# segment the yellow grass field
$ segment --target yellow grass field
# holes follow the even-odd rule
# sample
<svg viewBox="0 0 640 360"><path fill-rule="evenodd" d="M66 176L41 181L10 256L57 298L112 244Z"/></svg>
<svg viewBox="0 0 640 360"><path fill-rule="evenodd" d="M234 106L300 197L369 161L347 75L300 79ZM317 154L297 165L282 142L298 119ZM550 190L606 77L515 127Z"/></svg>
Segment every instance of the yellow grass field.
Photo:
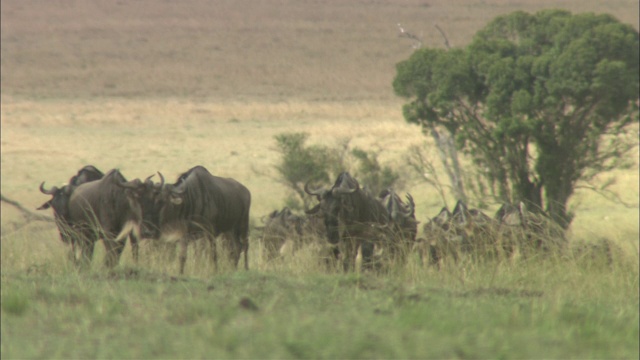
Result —
<svg viewBox="0 0 640 360"><path fill-rule="evenodd" d="M433 25L441 26L453 46L465 46L479 29L496 16L518 10L531 12L555 6L577 12L607 12L638 29L638 1L514 1L500 0L456 1L424 0L298 1L290 0L256 1L100 1L82 2L67 0L48 1L10 0L2 1L1 20L1 116L2 194L33 210L49 198L37 190L43 180L49 186L62 184L81 166L92 163L104 171L116 167L129 178L144 177L160 171L170 179L194 165L203 165L216 175L233 177L247 185L253 194L252 216L254 220L282 205L287 190L274 179L278 157L273 136L282 132L310 132L310 143L335 145L348 138L351 146L380 151L380 161L406 173L406 189L416 198L418 219L424 222L444 205L434 190L407 169L405 160L409 146L424 143L436 162L436 154L418 128L404 122L401 112L402 100L394 97L391 86L396 63L407 58L413 50L411 40L399 37L398 23L423 39L423 46L443 47L443 39ZM621 238L637 250L638 238L638 168L617 173L616 189L632 209L605 200L591 192L579 190L572 203L578 213L572 228L573 236ZM2 202L3 233L24 221L14 208ZM62 245L53 237L52 246Z"/></svg>

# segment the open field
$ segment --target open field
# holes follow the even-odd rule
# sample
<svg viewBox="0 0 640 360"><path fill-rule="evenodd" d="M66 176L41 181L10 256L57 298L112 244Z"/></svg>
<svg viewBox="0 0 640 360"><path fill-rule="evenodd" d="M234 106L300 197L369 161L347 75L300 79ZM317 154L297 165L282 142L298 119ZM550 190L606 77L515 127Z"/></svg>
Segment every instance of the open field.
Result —
<svg viewBox="0 0 640 360"><path fill-rule="evenodd" d="M217 175L235 177L253 191L252 221L283 205L287 190L273 178L278 157L273 136L285 132L309 132L310 143L336 145L350 138L350 146L379 151L381 162L406 173L405 189L416 199L418 221L425 222L444 205L433 189L408 170L405 159L410 145L423 144L436 162L436 152L417 128L403 122L400 101L393 94L391 86L396 64L413 52L410 40L398 37L397 22L423 38L424 46L441 47L444 41L433 25L441 26L454 46L467 44L475 32L498 14L558 7L574 11L608 12L638 29L638 1L458 0L324 1L307 0L239 1L56 1L7 0L1 7L1 193L33 210L49 198L38 191L39 182L60 186L81 166L92 163L104 171L117 167L129 178L143 178L160 170L169 180L194 165L203 165ZM65 249L52 224L34 222L25 226L23 215L3 202L1 211L2 358L200 358L205 357L262 358L638 358L638 298L639 179L637 166L601 177L617 176L616 189L630 209L580 189L570 204L577 213L569 235L572 242L609 239L624 249L612 266L569 259L500 264L469 264L440 271L420 267L417 260L389 275L341 275L318 266L310 250L276 264L263 261L254 231L250 256L251 271L214 274L207 261L190 254L185 277L177 277L177 264L159 259L145 247L140 265L134 266L128 246L116 271L104 272L100 244L90 273L78 274L64 261ZM242 299L246 297L260 307L254 312Z"/></svg>

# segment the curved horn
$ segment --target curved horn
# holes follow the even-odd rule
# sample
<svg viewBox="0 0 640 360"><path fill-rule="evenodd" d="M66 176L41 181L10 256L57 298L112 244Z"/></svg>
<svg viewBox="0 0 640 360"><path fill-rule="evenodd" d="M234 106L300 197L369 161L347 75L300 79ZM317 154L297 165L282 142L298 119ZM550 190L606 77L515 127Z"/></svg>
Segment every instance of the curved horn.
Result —
<svg viewBox="0 0 640 360"><path fill-rule="evenodd" d="M150 182L152 177L156 175L154 174L153 174L149 176L144 180L144 183Z"/></svg>
<svg viewBox="0 0 640 360"><path fill-rule="evenodd" d="M163 187L165 183L165 179L163 175L158 171L159 172L157 172L159 176L161 181L160 184L160 188L162 188Z"/></svg>
<svg viewBox="0 0 640 360"><path fill-rule="evenodd" d="M332 194L336 195L353 193L359 190L360 186L357 180L353 178L351 178L355 183L355 188L348 188L344 186L345 182L343 181L340 185L339 187L334 187L332 190Z"/></svg>
<svg viewBox="0 0 640 360"><path fill-rule="evenodd" d="M45 190L44 187L45 182L43 181L40 185L39 190L44 194L50 195L54 195L59 189L55 186L48 190Z"/></svg>
<svg viewBox="0 0 640 360"><path fill-rule="evenodd" d="M405 215L409 217L413 217L415 213L415 204L413 198L410 194L407 193L406 195L407 203L408 201L407 209L405 213Z"/></svg>
<svg viewBox="0 0 640 360"><path fill-rule="evenodd" d="M305 183L304 187L304 191L308 194L310 195L321 196L324 191L324 189L322 188L314 190L309 189L309 185L310 181L309 181Z"/></svg>

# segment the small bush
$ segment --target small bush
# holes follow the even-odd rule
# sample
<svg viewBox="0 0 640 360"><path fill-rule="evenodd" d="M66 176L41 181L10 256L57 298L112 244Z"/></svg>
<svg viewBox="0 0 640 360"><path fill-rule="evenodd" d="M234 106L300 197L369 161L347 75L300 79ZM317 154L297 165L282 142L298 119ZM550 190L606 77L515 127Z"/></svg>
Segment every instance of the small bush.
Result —
<svg viewBox="0 0 640 360"><path fill-rule="evenodd" d="M293 190L294 194L286 199L286 206L293 209L308 208L310 199L304 191L304 186L308 181L317 184L330 184L342 171L349 171L357 178L362 186L366 186L373 194L377 194L383 189L394 186L399 179L399 174L389 167L381 165L378 160L378 153L370 152L357 148L348 151L348 143L332 148L320 145L306 145L309 135L305 133L283 133L275 136L278 151L282 154L281 161L275 166L281 182ZM347 164L354 164L352 168Z"/></svg>

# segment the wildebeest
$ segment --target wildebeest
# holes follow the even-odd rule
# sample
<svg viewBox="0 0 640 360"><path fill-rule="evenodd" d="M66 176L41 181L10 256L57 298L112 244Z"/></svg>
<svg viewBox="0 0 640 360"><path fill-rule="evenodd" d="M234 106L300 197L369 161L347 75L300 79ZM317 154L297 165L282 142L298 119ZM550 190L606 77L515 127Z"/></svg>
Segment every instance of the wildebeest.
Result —
<svg viewBox="0 0 640 360"><path fill-rule="evenodd" d="M186 261L188 243L192 239L203 237L207 238L211 246L211 257L217 268L216 238L222 233L230 243L231 258L237 268L241 253L244 252L245 269L248 269L248 254L249 214L251 202L251 194L245 186L233 179L214 176L203 166L196 166L179 176L175 184L165 184L163 176L159 173L161 180L161 184L150 184L145 181L145 194L141 197L149 200L142 203L144 233L152 238L165 241L178 240L181 246L179 257L180 273L183 274Z"/></svg>
<svg viewBox="0 0 640 360"><path fill-rule="evenodd" d="M343 172L337 178L333 186L329 189L324 188L311 190L307 181L304 188L307 193L316 197L320 203L306 212L310 214L321 212L324 218L328 242L334 245L339 244L342 249L342 253L345 271L354 269L358 250L362 251L363 266L370 266L375 244L383 240L386 232L379 230L389 225L389 217L387 211L381 203L373 196L361 188L357 180L347 172Z"/></svg>
<svg viewBox="0 0 640 360"><path fill-rule="evenodd" d="M450 257L457 261L458 257L458 253L460 246L459 240L451 230L452 226L451 222L452 214L445 205L437 215L429 220L423 227L424 238L419 239L416 244L416 248L423 263L427 257L430 263L440 267L445 258Z"/></svg>
<svg viewBox="0 0 640 360"><path fill-rule="evenodd" d="M280 210L275 210L261 219L265 226L257 228L262 230L261 241L266 259L271 260L280 255L290 254L298 250L307 245L311 245L321 239L316 248L319 252L317 255L325 260L324 264L330 266L331 262L339 257L339 250L334 246L328 246L323 218L320 213L302 215L298 215L292 212L287 206Z"/></svg>
<svg viewBox="0 0 640 360"><path fill-rule="evenodd" d="M116 265L128 238L130 236L135 260L138 256L137 245L139 234L139 227L141 220L141 213L140 208L133 199L139 195L141 180L127 181L118 170L114 169L109 172L101 179L81 184L72 190L68 203L65 221L71 231L67 234L72 237L71 241L73 254L77 245L81 251L80 264L87 265L92 259L95 242L102 239L106 249L105 263L109 268Z"/></svg>
<svg viewBox="0 0 640 360"><path fill-rule="evenodd" d="M55 186L48 190L43 189L45 182L42 182L39 189L43 194L52 195L52 199L46 202L36 209L38 210L43 210L51 207L57 220L59 218L64 219L67 214L68 201L71 195L71 192L78 186L85 183L101 179L105 175L93 165L88 165L78 170L77 174L71 177L68 183L60 188Z"/></svg>
<svg viewBox="0 0 640 360"><path fill-rule="evenodd" d="M446 206L423 227L424 237L419 245L422 258L428 255L431 264L436 264L439 268L445 257L450 257L457 261L461 253L466 253L475 257L487 255L487 251L492 252L495 240L494 221L488 216L478 209L469 209L464 201L459 200L456 204L454 211L450 212Z"/></svg>
<svg viewBox="0 0 640 360"><path fill-rule="evenodd" d="M411 194L406 194L407 203L404 203L392 187L384 190L378 195L378 199L387 210L389 217L389 241L387 245L392 256L398 260L403 262L416 240L418 222L415 216L415 204Z"/></svg>
<svg viewBox="0 0 640 360"><path fill-rule="evenodd" d="M564 232L560 226L556 224L542 212L533 212L528 210L524 202L520 202L516 205L508 203L504 203L496 213L494 218L499 224L499 234L503 242L510 242L514 247L518 246L521 252L525 256L532 251L541 250L545 252L556 250L560 250L564 248L566 241Z"/></svg>
<svg viewBox="0 0 640 360"><path fill-rule="evenodd" d="M302 241L302 229L304 222L304 218L296 215L286 206L281 210L275 210L266 217L262 219L264 223L262 230L261 242L267 259L270 260L276 257L287 244L296 244Z"/></svg>
<svg viewBox="0 0 640 360"><path fill-rule="evenodd" d="M68 183L59 188L54 186L47 191L44 186L45 182L41 183L39 189L43 194L50 195L53 197L36 209L43 210L52 208L57 227L62 241L71 246L69 254L70 260L75 261L75 247L73 243L73 238L70 233L69 222L68 223L69 215L68 204L73 190L80 185L85 183L101 179L105 175L93 165L88 165L78 170L77 174L71 177Z"/></svg>
<svg viewBox="0 0 640 360"><path fill-rule="evenodd" d="M86 165L77 172L78 173L69 179L69 185L76 186L89 182L93 181L98 180L104 177L103 173L93 165Z"/></svg>
<svg viewBox="0 0 640 360"><path fill-rule="evenodd" d="M463 200L459 200L456 205L451 215L451 229L455 235L460 239L461 251L475 255L483 256L494 251L494 222L492 218L477 209L470 209Z"/></svg>

